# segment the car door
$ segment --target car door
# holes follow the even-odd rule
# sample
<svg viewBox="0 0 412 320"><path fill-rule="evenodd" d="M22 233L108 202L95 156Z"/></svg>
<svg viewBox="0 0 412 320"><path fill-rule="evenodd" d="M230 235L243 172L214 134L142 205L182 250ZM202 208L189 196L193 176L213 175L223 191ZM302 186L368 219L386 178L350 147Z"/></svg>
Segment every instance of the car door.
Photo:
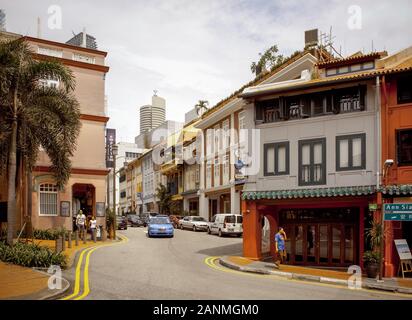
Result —
<svg viewBox="0 0 412 320"><path fill-rule="evenodd" d="M189 217L184 217L183 222L184 223L182 223L184 228L188 228L189 226Z"/></svg>
<svg viewBox="0 0 412 320"><path fill-rule="evenodd" d="M213 232L217 232L218 228L217 227L217 222L218 218L216 215L212 217L210 224L210 230Z"/></svg>

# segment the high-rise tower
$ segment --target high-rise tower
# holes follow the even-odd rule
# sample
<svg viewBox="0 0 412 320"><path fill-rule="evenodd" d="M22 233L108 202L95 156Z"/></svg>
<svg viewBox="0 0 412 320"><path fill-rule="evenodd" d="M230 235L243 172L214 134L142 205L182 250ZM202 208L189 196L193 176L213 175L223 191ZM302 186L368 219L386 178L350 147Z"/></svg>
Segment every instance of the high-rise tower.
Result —
<svg viewBox="0 0 412 320"><path fill-rule="evenodd" d="M166 104L165 99L158 96L155 93L152 97L152 105L145 105L140 108L140 132L141 134L159 126L165 121L166 109Z"/></svg>

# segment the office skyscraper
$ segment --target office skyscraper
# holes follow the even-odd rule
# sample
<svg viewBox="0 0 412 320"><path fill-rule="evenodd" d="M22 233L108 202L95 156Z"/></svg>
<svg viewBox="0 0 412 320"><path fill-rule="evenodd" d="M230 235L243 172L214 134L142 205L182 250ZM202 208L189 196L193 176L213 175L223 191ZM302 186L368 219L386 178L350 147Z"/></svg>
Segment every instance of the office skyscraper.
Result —
<svg viewBox="0 0 412 320"><path fill-rule="evenodd" d="M158 127L160 125L165 121L166 107L165 99L158 96L155 93L152 97L152 105L145 105L140 108L140 134L147 132L154 128Z"/></svg>

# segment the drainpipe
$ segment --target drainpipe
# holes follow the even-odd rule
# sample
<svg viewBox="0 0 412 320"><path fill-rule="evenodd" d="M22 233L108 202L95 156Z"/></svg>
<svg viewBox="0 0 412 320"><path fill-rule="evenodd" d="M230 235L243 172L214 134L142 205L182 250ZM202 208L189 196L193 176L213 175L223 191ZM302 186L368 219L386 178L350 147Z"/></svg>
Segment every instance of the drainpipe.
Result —
<svg viewBox="0 0 412 320"><path fill-rule="evenodd" d="M382 185L382 181L380 173L381 163L382 163L381 158L382 133L381 126L381 92L380 79L378 75L376 78L376 108L377 112L376 113L377 119L376 123L377 135L377 160L377 202L378 208L380 215L378 218L380 218L382 225L383 230L384 228L384 222L383 201L382 192L380 189ZM381 239L380 244L380 257L379 280L377 281L382 281L383 275L384 257L384 241L385 240Z"/></svg>

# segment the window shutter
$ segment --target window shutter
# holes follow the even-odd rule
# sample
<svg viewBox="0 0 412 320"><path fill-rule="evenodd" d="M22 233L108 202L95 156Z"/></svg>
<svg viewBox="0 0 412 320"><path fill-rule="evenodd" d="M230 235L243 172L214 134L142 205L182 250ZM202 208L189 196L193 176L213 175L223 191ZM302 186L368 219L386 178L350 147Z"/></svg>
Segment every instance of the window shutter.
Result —
<svg viewBox="0 0 412 320"><path fill-rule="evenodd" d="M264 108L262 104L258 102L255 102L255 121L258 122L263 122L263 110Z"/></svg>

